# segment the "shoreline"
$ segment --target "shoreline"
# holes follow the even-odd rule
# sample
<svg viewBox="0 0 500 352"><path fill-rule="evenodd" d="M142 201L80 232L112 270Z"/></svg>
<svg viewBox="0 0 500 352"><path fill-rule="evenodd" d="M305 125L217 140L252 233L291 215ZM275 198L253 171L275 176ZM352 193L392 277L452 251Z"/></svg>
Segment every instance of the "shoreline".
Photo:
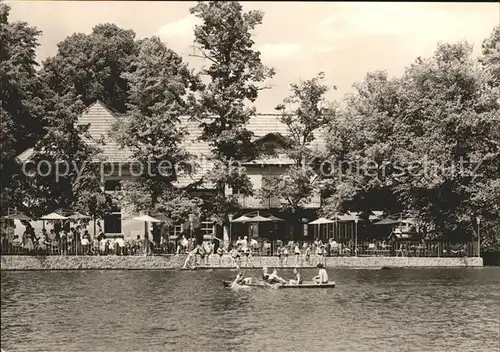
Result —
<svg viewBox="0 0 500 352"><path fill-rule="evenodd" d="M119 256L115 255L103 256L1 256L1 271L17 271L66 270L190 270L224 270L237 269L229 264L229 258L225 256L223 264L218 265L218 258L212 256L209 261L209 265L201 265L194 267L183 268L187 255L133 256ZM402 268L460 268L483 267L483 257L382 257L325 257L325 267L329 269L339 268L344 269L371 269L378 270ZM253 257L249 266L243 261L239 269L259 269L265 266L283 269L297 267L302 269L315 268L316 261L312 260L313 265L294 265L294 259L290 257L287 265L279 265L278 257Z"/></svg>

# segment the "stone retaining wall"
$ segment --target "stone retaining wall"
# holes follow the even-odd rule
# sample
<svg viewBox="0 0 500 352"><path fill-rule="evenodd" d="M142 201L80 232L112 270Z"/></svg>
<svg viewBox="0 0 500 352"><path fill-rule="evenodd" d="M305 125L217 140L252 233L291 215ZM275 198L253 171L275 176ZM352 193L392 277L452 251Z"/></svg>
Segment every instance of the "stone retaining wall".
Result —
<svg viewBox="0 0 500 352"><path fill-rule="evenodd" d="M1 270L74 270L97 269L177 269L182 268L186 255L142 256L44 256L1 256ZM387 257L327 257L326 262L326 267L359 268L406 267L483 267L483 259L477 257L451 258ZM277 257L253 257L248 265L243 257L242 262L242 267L295 267L293 257L288 257L288 264L280 266ZM218 265L218 258L213 255L207 267L214 268L226 268L231 267L230 257L225 257L222 265ZM309 265L298 265L303 268ZM313 262L310 266L314 266L317 262Z"/></svg>

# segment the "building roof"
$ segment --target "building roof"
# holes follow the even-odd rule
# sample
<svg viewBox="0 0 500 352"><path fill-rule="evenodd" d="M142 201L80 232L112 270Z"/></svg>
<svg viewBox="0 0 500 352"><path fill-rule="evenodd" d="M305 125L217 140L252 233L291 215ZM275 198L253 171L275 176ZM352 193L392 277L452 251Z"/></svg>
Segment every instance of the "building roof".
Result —
<svg viewBox="0 0 500 352"><path fill-rule="evenodd" d="M132 152L128 147L123 148L109 135L113 124L122 117L116 117L102 102L97 101L86 110L78 119L78 124L89 124L89 134L91 138L89 142L97 146L101 151L100 157L108 162L125 163L132 161ZM190 120L188 116L183 116L181 119L181 125L187 128L188 134L187 139L184 146L186 150L196 156L199 167L195 175L184 177L179 180L179 186L185 186L199 179L212 167L210 148L208 143L200 140L201 130L197 121ZM287 135L287 126L279 121L280 114L257 114L251 117L246 129L253 132L256 139L261 138L269 134L276 134ZM266 164L271 165L282 164L289 164L293 162L285 158L276 158L271 156L252 161L251 164ZM315 135L316 138L311 147L317 150L321 150L324 145L323 133L319 130ZM33 149L28 149L16 158L21 162L26 162L34 153Z"/></svg>

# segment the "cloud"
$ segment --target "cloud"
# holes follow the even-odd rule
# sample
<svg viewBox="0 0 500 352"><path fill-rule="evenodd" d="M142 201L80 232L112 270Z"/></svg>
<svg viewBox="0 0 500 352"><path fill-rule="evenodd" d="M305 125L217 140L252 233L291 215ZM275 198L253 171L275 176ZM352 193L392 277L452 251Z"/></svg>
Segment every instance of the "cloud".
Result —
<svg viewBox="0 0 500 352"><path fill-rule="evenodd" d="M155 34L163 38L181 37L185 37L192 36L195 25L200 24L200 19L193 15L189 15L184 18L180 20L168 23L162 26Z"/></svg>
<svg viewBox="0 0 500 352"><path fill-rule="evenodd" d="M261 53L263 57L268 57L283 58L292 56L297 54L302 50L302 46L297 44L283 43L279 43L275 44L266 44L259 47L258 49Z"/></svg>

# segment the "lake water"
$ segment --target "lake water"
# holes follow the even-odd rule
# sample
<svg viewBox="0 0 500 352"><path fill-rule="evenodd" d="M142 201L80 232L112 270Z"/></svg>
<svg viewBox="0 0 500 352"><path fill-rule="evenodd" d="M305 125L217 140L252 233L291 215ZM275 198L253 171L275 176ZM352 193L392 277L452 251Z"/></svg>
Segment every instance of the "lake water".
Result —
<svg viewBox="0 0 500 352"><path fill-rule="evenodd" d="M235 291L223 288L221 280L234 278L236 272L229 270L163 271L42 271L1 273L1 347L5 352L20 351L360 351L449 351L499 351L500 305L500 267L469 269L329 270L329 276L338 283L336 289L304 290L269 290ZM317 272L303 269L303 277L311 277ZM247 270L246 274L259 275L259 270ZM291 277L291 271L283 270L281 276Z"/></svg>

